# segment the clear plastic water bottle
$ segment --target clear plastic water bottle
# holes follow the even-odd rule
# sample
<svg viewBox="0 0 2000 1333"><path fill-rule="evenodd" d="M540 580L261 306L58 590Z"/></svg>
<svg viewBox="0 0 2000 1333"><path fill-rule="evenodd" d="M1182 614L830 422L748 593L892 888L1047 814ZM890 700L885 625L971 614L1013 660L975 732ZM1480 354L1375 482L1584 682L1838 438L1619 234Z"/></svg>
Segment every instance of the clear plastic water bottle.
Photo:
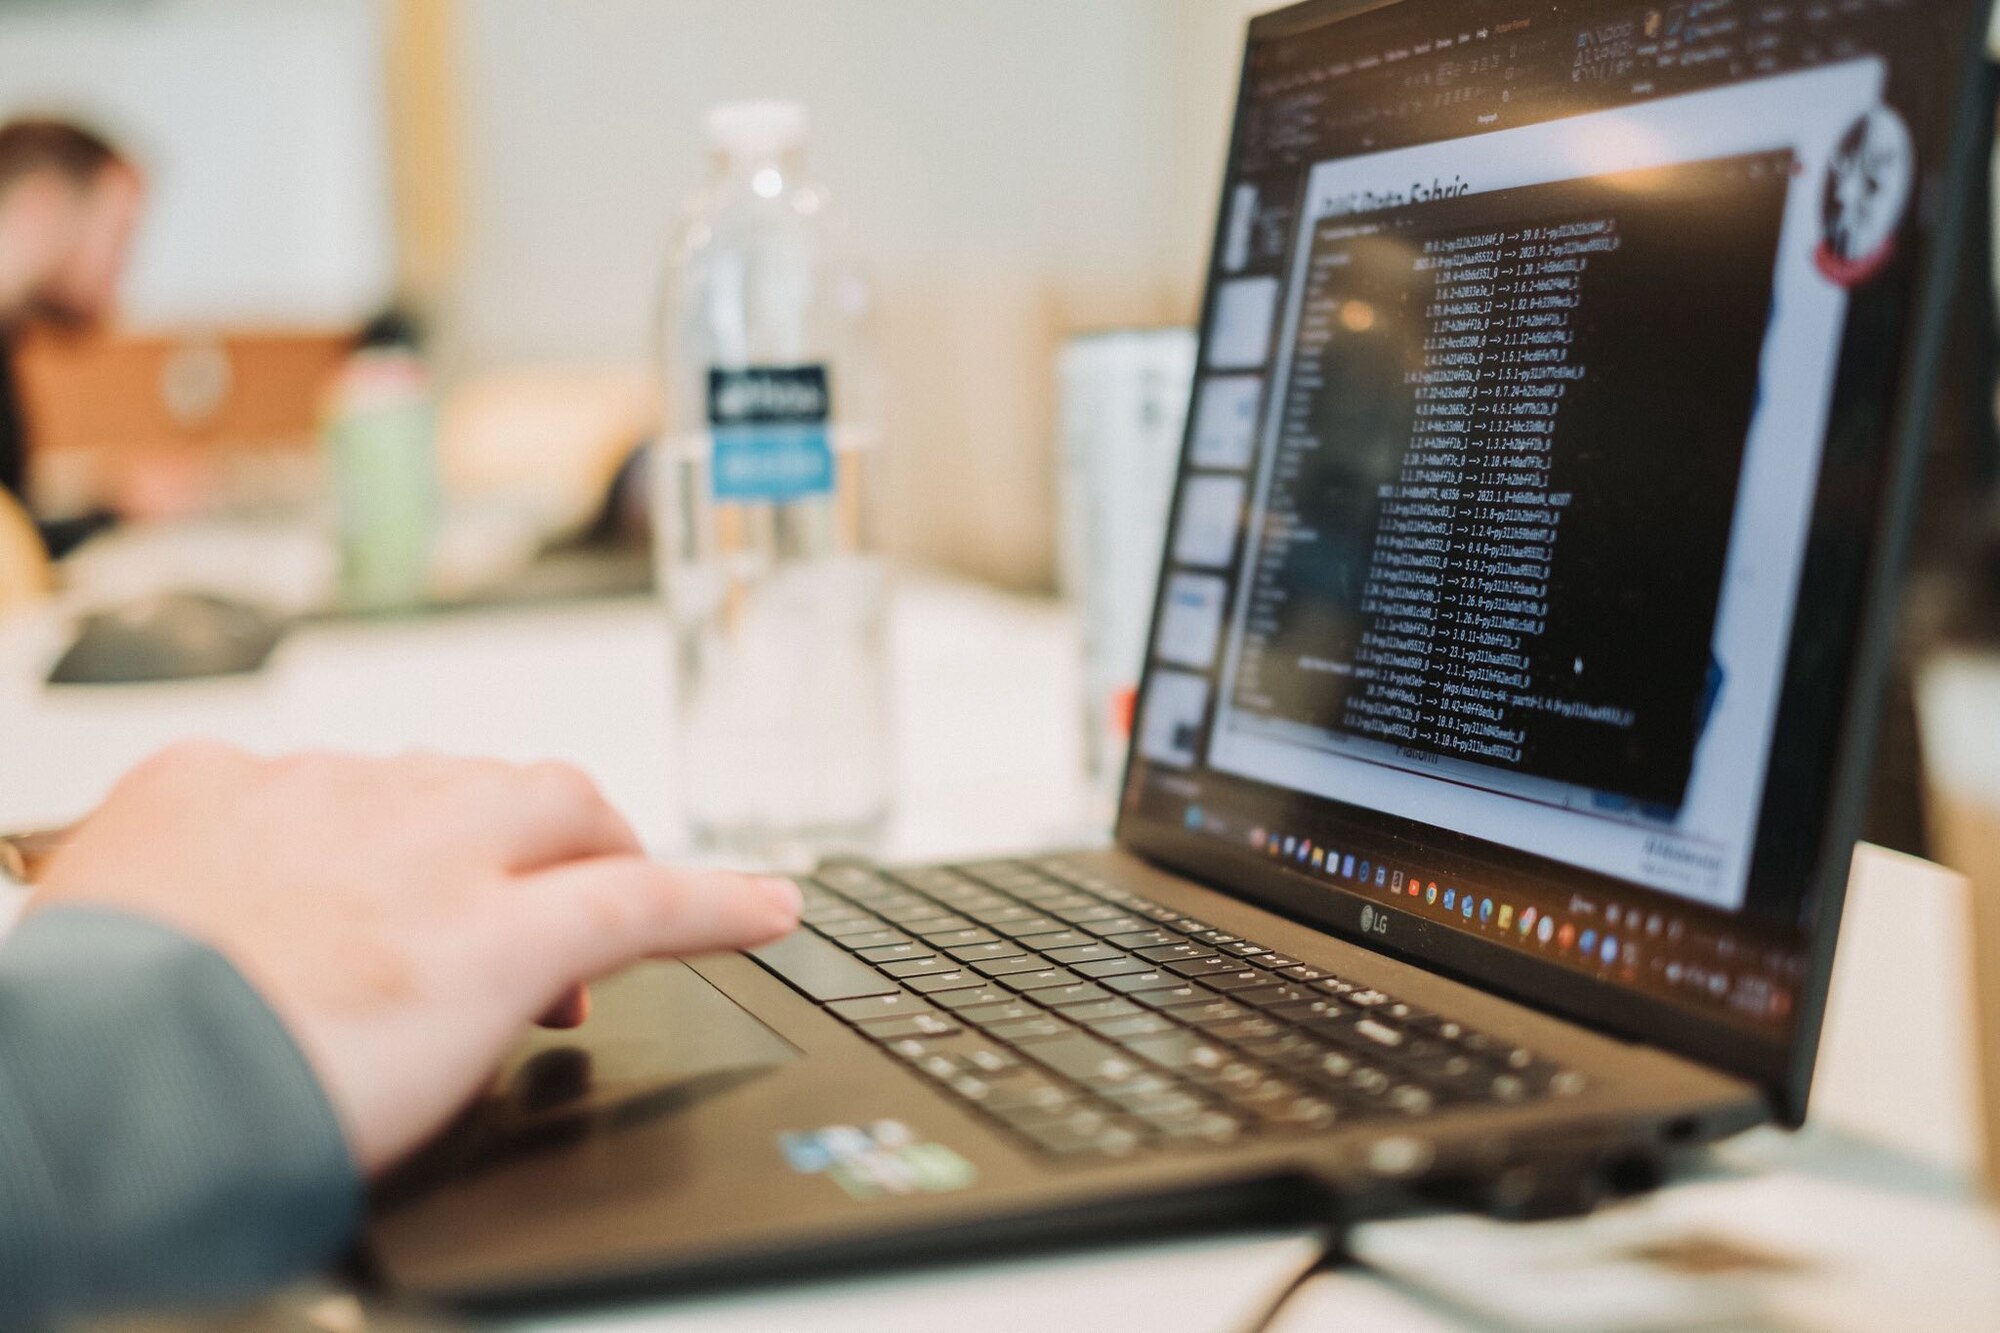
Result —
<svg viewBox="0 0 2000 1333"><path fill-rule="evenodd" d="M792 102L747 102L718 105L706 118L715 169L683 220L671 251L660 320L668 420L655 460L658 572L675 646L681 791L690 841L698 854L783 868L806 867L824 855L874 853L888 818L891 787L886 629L887 569L880 549L875 374L867 340L868 292L825 191L803 168L806 113Z"/></svg>

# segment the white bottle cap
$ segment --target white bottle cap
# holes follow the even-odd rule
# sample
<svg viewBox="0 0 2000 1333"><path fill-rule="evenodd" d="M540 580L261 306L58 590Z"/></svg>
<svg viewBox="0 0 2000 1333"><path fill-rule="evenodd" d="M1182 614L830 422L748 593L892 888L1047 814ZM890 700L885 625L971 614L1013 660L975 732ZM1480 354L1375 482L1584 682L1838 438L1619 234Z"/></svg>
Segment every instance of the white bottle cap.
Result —
<svg viewBox="0 0 2000 1333"><path fill-rule="evenodd" d="M758 99L721 103L710 108L705 117L705 132L712 146L733 154L769 154L792 148L804 141L808 125L807 113L803 105L792 100Z"/></svg>

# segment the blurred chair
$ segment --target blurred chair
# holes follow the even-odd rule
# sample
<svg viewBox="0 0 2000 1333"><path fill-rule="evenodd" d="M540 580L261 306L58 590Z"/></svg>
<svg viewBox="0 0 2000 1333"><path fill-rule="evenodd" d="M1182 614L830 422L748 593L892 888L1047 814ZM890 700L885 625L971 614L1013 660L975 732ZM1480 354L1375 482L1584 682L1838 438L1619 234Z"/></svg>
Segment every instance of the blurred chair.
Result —
<svg viewBox="0 0 2000 1333"><path fill-rule="evenodd" d="M661 412L651 378L642 366L527 366L488 375L462 386L444 403L439 432L440 467L448 493L457 499L506 504L522 512L546 538L566 537L586 527L603 507L613 481L633 449L654 435Z"/></svg>
<svg viewBox="0 0 2000 1333"><path fill-rule="evenodd" d="M45 598L52 589L51 569L40 534L28 515L8 493L0 490L0 613L6 613Z"/></svg>

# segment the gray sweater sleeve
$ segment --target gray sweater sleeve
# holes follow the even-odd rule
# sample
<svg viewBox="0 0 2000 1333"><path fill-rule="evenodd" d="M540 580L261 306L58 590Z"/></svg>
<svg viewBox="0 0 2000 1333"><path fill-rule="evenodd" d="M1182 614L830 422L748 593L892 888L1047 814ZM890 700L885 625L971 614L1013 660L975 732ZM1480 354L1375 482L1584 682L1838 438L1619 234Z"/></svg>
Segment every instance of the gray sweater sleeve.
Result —
<svg viewBox="0 0 2000 1333"><path fill-rule="evenodd" d="M60 908L33 913L0 946L0 1328L34 1327L68 1315L119 1307L200 1304L242 1297L333 1259L358 1222L362 1188L335 1116L299 1050L263 1000L221 955L161 925L106 909Z"/></svg>

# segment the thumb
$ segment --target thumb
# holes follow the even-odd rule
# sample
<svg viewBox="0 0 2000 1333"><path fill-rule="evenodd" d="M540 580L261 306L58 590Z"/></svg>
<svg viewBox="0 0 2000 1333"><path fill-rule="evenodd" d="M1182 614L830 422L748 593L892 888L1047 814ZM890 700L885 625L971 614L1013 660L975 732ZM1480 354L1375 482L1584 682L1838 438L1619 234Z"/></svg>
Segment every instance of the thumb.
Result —
<svg viewBox="0 0 2000 1333"><path fill-rule="evenodd" d="M646 958L683 956L750 948L787 934L799 924L801 890L789 880L741 875L719 871L669 868L641 857L620 855L582 860L522 878L519 888L526 926L546 956L561 971L560 986L589 981Z"/></svg>

